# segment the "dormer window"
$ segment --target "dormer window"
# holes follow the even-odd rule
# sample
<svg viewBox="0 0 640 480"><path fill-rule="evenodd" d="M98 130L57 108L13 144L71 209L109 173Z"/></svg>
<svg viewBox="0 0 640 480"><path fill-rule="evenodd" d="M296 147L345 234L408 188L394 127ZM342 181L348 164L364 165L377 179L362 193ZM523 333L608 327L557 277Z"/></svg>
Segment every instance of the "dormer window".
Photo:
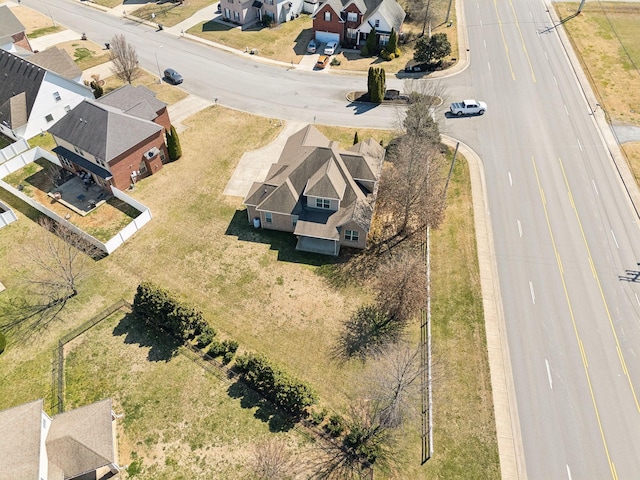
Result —
<svg viewBox="0 0 640 480"><path fill-rule="evenodd" d="M358 20L358 14L355 12L348 12L347 15L347 21L352 22L357 22Z"/></svg>
<svg viewBox="0 0 640 480"><path fill-rule="evenodd" d="M345 240L350 241L357 242L359 238L359 235L358 231L350 230L345 230Z"/></svg>
<svg viewBox="0 0 640 480"><path fill-rule="evenodd" d="M316 198L316 207L319 208L326 209L330 209L331 207L331 203L329 199Z"/></svg>

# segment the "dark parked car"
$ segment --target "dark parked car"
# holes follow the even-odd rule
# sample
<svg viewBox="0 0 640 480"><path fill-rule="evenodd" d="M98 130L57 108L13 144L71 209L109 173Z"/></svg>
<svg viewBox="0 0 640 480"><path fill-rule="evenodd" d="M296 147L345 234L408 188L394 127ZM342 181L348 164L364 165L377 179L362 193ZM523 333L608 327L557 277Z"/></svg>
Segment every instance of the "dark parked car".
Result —
<svg viewBox="0 0 640 480"><path fill-rule="evenodd" d="M164 77L167 82L176 85L181 84L183 81L183 77L176 71L170 68L169 68L164 71Z"/></svg>

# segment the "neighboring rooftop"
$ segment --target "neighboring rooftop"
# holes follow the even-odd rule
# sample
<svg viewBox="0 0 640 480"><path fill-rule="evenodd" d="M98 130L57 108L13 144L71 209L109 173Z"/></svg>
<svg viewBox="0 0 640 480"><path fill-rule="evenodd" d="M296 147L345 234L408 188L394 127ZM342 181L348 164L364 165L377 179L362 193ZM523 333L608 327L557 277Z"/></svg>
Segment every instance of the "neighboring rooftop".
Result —
<svg viewBox="0 0 640 480"><path fill-rule="evenodd" d="M0 84L0 122L5 122L10 127L14 129L18 128L27 122L46 72L45 69L7 51L0 49L0 76L2 80Z"/></svg>
<svg viewBox="0 0 640 480"><path fill-rule="evenodd" d="M56 46L54 46L29 56L28 60L33 63L44 68L60 75L68 79L73 80L80 78L82 74L82 70L77 65L66 51L58 49Z"/></svg>
<svg viewBox="0 0 640 480"><path fill-rule="evenodd" d="M100 103L117 108L128 114L147 120L153 121L162 110L166 108L167 104L157 99L154 92L143 86L134 86L127 84L101 97L97 101Z"/></svg>
<svg viewBox="0 0 640 480"><path fill-rule="evenodd" d="M8 43L12 41L12 36L25 31L25 28L7 5L0 5L0 44Z"/></svg>

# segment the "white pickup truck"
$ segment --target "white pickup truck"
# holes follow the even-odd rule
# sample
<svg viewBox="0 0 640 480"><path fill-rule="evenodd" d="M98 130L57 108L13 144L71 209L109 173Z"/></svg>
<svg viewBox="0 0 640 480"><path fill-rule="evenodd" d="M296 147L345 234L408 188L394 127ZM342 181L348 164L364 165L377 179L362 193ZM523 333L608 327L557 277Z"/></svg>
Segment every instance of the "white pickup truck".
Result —
<svg viewBox="0 0 640 480"><path fill-rule="evenodd" d="M466 115L483 115L487 109L487 105L483 102L470 99L459 102L455 102L450 105L450 112L455 115L459 116Z"/></svg>

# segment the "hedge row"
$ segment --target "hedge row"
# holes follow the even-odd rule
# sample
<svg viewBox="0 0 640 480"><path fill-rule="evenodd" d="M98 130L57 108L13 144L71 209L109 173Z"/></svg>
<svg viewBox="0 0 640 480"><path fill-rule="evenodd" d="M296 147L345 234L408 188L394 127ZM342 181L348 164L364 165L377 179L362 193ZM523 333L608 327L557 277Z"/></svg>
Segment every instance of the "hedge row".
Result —
<svg viewBox="0 0 640 480"><path fill-rule="evenodd" d="M248 353L236 358L236 367L243 379L262 395L287 412L295 416L299 416L303 414L306 408L318 402L317 393L307 384L300 381L269 362L267 358L261 355Z"/></svg>
<svg viewBox="0 0 640 480"><path fill-rule="evenodd" d="M156 326L184 340L188 340L205 333L212 338L215 334L205 320L201 311L192 305L175 299L164 289L150 282L144 282L138 286L133 305L133 312L147 322Z"/></svg>

